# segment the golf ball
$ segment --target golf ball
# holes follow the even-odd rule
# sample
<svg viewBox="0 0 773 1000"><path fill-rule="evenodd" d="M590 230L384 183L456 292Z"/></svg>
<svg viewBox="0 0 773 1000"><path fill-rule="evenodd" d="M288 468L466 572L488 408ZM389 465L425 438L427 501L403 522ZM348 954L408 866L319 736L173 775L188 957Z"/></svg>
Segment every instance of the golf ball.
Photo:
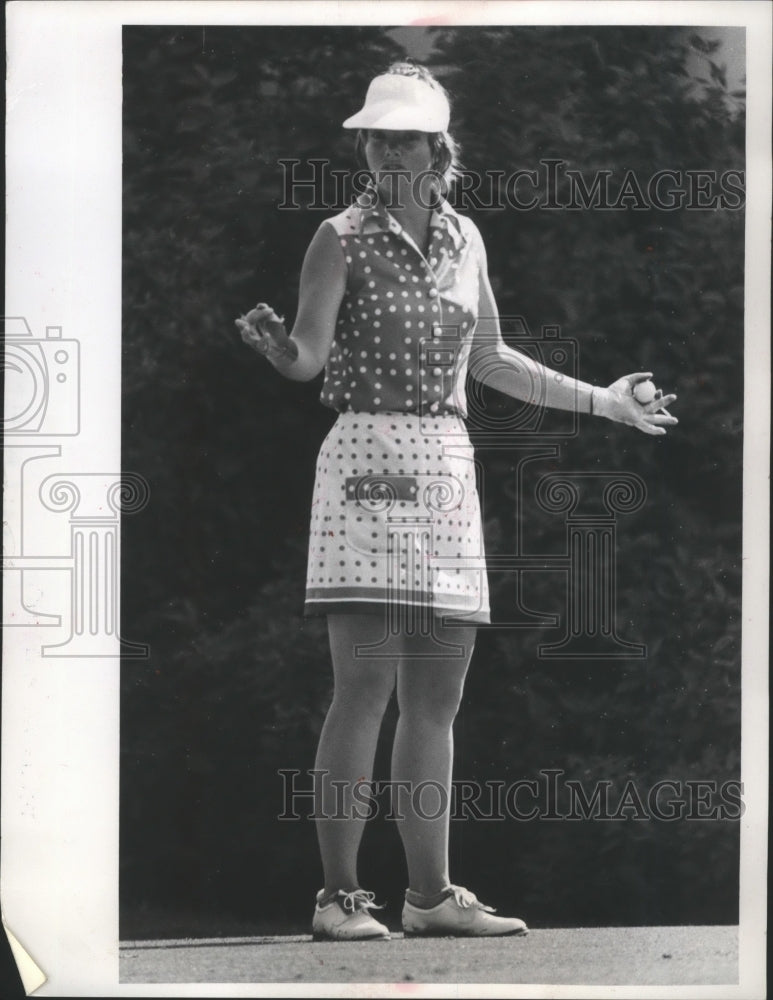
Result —
<svg viewBox="0 0 773 1000"><path fill-rule="evenodd" d="M649 403L654 399L657 391L654 384L651 380L647 380L638 383L634 386L633 391L634 398L642 405Z"/></svg>

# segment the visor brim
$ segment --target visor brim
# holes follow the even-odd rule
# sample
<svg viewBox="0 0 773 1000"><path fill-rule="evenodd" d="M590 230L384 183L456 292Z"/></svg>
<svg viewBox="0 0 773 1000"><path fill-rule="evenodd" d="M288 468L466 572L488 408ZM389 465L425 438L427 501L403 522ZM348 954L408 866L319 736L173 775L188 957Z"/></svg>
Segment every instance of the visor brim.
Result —
<svg viewBox="0 0 773 1000"><path fill-rule="evenodd" d="M404 104L390 101L379 104L370 104L343 122L343 127L347 129L374 129L434 133L446 131L449 123L448 116L434 109L410 108Z"/></svg>

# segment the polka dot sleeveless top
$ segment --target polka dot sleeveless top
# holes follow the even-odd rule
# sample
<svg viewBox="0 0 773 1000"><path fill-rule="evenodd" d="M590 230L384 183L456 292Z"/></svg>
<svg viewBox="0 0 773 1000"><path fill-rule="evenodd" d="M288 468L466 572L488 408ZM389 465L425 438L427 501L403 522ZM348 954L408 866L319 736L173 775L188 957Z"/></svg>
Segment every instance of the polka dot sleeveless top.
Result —
<svg viewBox="0 0 773 1000"><path fill-rule="evenodd" d="M326 369L320 402L339 411L450 414L466 415L465 381L473 331L477 320L481 239L475 224L458 214L444 201L433 212L430 223L430 243L426 258L409 235L380 203L373 188L369 188L351 207L324 223L335 227L344 255L349 276Z"/></svg>

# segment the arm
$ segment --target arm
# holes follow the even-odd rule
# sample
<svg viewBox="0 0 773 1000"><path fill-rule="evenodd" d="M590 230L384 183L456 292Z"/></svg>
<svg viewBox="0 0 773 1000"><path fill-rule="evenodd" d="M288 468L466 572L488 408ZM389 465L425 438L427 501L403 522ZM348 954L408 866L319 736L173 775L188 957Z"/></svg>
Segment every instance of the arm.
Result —
<svg viewBox="0 0 773 1000"><path fill-rule="evenodd" d="M526 355L507 346L502 339L497 308L487 271L485 250L482 250L478 318L470 360L471 375L480 381L506 394L533 404L585 413L591 413L591 395L594 388L589 384L563 375L550 369Z"/></svg>
<svg viewBox="0 0 773 1000"><path fill-rule="evenodd" d="M297 381L310 381L324 368L332 344L339 310L346 286L346 264L338 238L332 226L323 223L314 235L304 258L300 279L298 313L289 338L282 322L268 305L260 305L235 321L244 341L266 357L282 375Z"/></svg>
<svg viewBox="0 0 773 1000"><path fill-rule="evenodd" d="M485 246L480 238L479 318L476 327L469 365L471 375L478 380L510 396L538 405L607 417L613 421L627 423L651 435L666 434L665 425L678 423L677 419L661 410L676 399L675 395L659 395L653 402L642 405L633 396L634 385L650 378L652 373L642 372L624 376L605 389L564 375L507 346L502 339L496 304L488 276Z"/></svg>

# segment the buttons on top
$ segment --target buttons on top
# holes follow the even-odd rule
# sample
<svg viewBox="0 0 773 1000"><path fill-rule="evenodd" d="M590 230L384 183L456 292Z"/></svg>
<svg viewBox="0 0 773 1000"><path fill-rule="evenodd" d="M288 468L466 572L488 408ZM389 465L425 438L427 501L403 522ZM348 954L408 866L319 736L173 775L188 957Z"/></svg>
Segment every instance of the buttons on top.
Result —
<svg viewBox="0 0 773 1000"><path fill-rule="evenodd" d="M348 211L330 220L351 259L348 275L348 288L337 322L335 347L328 360L321 401L338 410L415 412L435 399L431 413L443 412L442 399L452 390L454 402L446 408L464 413L464 388L450 384L464 378L464 370L456 371L457 352L474 329L478 263L477 240L466 219L463 226L456 218L440 219L427 260L421 258L389 220L366 215L353 228ZM448 255L445 243L456 240L454 225L464 229L458 253ZM440 303L453 314L454 324L448 331L443 330ZM418 372L418 385L410 368L418 361L428 368ZM460 268L447 270L449 255ZM439 273L433 271L432 259L439 260ZM454 345L439 340L447 332Z"/></svg>

